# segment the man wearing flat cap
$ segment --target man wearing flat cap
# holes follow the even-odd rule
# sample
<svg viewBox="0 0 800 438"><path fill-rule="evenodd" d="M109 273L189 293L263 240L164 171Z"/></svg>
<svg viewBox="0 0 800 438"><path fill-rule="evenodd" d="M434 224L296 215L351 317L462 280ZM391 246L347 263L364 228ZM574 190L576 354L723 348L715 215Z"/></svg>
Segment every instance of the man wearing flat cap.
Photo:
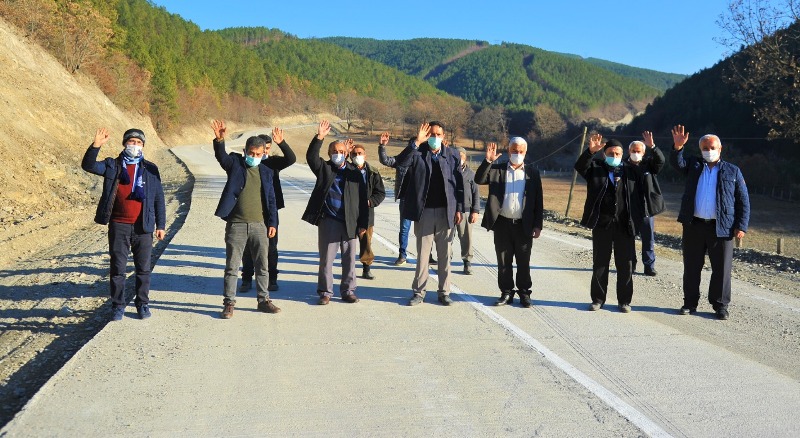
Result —
<svg viewBox="0 0 800 438"><path fill-rule="evenodd" d="M596 311L603 307L606 301L610 261L613 248L615 266L617 270L616 288L618 309L623 313L629 313L633 292L633 281L632 272L635 250L634 238L638 233L644 217L644 200L640 192L641 173L637 167L622 161L623 147L619 141L612 139L604 142L601 134L594 134L590 137L589 148L578 159L574 168L587 181L587 195L581 224L592 229L593 263L593 271L590 290L592 302L588 310ZM592 157L602 149L604 154L601 160Z"/></svg>
<svg viewBox="0 0 800 438"><path fill-rule="evenodd" d="M136 275L135 284L136 293L135 302L138 318L143 319L150 318L149 297L153 232L159 240L164 240L166 218L164 194L157 165L144 159L143 151L146 140L144 132L138 129L129 129L124 133L122 143L124 149L116 158L108 157L101 161L96 161L100 148L110 139L109 130L102 128L96 131L95 139L85 153L82 162L82 170L104 177L102 194L96 211L95 222L109 226L110 280L110 293L112 304L112 321L118 321L123 318L126 305L125 294L125 273L129 251L133 254Z"/></svg>

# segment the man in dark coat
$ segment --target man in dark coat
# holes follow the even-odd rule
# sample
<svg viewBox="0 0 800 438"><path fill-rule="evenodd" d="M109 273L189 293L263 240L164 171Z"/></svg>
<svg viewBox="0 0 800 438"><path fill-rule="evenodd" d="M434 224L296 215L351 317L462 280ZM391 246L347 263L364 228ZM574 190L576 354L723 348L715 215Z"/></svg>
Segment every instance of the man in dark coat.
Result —
<svg viewBox="0 0 800 438"><path fill-rule="evenodd" d="M645 216L640 227L640 231L642 246L642 259L644 267L644 274L648 276L656 276L655 263L655 255L654 216L664 211L665 205L657 177L665 163L665 157L658 147L654 143L652 133L644 130L643 137L644 142L636 141L631 142L628 148L629 155L625 162L638 167L642 175L642 186L640 191L644 198ZM632 272L636 271L637 258L634 250Z"/></svg>
<svg viewBox="0 0 800 438"><path fill-rule="evenodd" d="M510 139L508 160L498 161L497 145L493 142L487 145L486 158L476 171L475 183L490 186L482 224L485 229L493 231L495 248L498 264L498 286L500 290L500 297L495 304L501 306L512 303L515 292L519 295L522 307L531 307L531 288L530 261L532 245L532 239L539 237L543 226L543 204L542 185L539 173L533 166L524 162L528 143L520 137ZM517 264L516 283L517 291L514 290L513 261Z"/></svg>
<svg viewBox="0 0 800 438"><path fill-rule="evenodd" d="M215 135L213 142L215 157L227 175L227 180L222 192L215 214L227 222L225 234L226 254L226 264L224 274L224 307L220 318L229 319L233 316L236 299L236 286L239 268L245 248L249 248L254 262L257 288L257 310L267 313L278 313L281 309L274 305L269 297L267 271L268 238L276 236L278 224L277 209L273 184L273 171L262 162L265 149L265 140L254 135L246 140L244 155L236 153L226 153L225 142L226 127L223 121L214 120L211 125Z"/></svg>
<svg viewBox="0 0 800 438"><path fill-rule="evenodd" d="M149 297L153 232L158 240L164 240L166 216L164 193L157 165L144 159L143 149L146 141L144 132L138 129L129 129L124 133L122 143L124 150L115 158L109 157L97 162L100 149L110 138L108 129L102 128L97 130L94 141L83 155L82 168L87 172L104 177L102 194L97 207L95 222L108 226L110 262L110 292L112 307L112 321L118 321L123 318L126 305L125 294L125 273L129 251L133 254L136 276L136 293L135 302L138 318L143 319L150 318Z"/></svg>
<svg viewBox="0 0 800 438"><path fill-rule="evenodd" d="M367 156L365 147L360 144L354 144L350 156L353 163L361 174L366 184L369 210L369 225L366 232L359 237L359 258L362 265L362 278L371 280L375 278L370 269L375 257L372 248L372 238L374 227L374 211L376 207L382 203L385 198L385 191L383 181L379 172L370 166L366 160Z"/></svg>
<svg viewBox="0 0 800 438"><path fill-rule="evenodd" d="M296 155L289 145L285 142L282 129L275 127L272 131L272 137L264 134L259 135L266 143L263 163L273 171L273 185L275 192L277 210L284 208L285 204L279 176L280 171L290 166L296 162ZM268 257L268 291L274 291L278 290L277 276L279 272L277 268L278 258L278 234L273 237L269 238ZM254 272L254 264L249 249L246 249L243 258L242 283L239 292L249 291L252 286L252 280ZM270 156L271 145L274 139L281 151L283 156Z"/></svg>
<svg viewBox="0 0 800 438"><path fill-rule="evenodd" d="M621 312L629 314L633 291L632 266L635 249L635 238L644 217L644 201L640 191L640 175L638 168L622 161L623 147L619 141L613 139L603 143L601 134L593 134L590 138L589 148L578 158L574 169L587 181L587 195L581 224L592 229L593 259L593 272L590 289L591 303L589 310L596 311L603 307L606 300L610 260L613 247L617 278L616 288L618 307ZM594 154L602 149L604 153L603 159L593 159Z"/></svg>
<svg viewBox="0 0 800 438"><path fill-rule="evenodd" d="M424 300L428 278L429 255L434 244L436 245L438 260L438 301L447 307L453 303L450 297L450 256L454 225L458 224L462 219L463 188L458 169L459 165L459 158L453 149L442 145L444 137L444 128L440 122L422 123L415 139L411 139L408 146L396 157L396 165L408 168L401 190L404 201L401 217L415 222L415 234L417 238L417 263L414 280L412 284L413 295L409 302L411 306L421 304Z"/></svg>
<svg viewBox="0 0 800 438"><path fill-rule="evenodd" d="M720 139L715 135L705 135L698 141L702 158L684 156L684 147L690 135L681 124L672 129L674 148L670 155L670 164L687 178L678 219L683 224L682 249L684 272L683 283L684 303L680 310L683 315L695 313L699 302L701 274L706 254L710 260L712 271L709 287L708 300L712 306L718 319L725 320L729 318L728 306L731 300L731 275L733 248L733 238L742 239L748 229L750 212L749 196L743 175L738 167L720 159L722 147Z"/></svg>
<svg viewBox="0 0 800 438"><path fill-rule="evenodd" d="M328 305L333 294L333 277L332 266L337 253L341 250L342 273L340 287L341 299L349 304L360 301L355 293L357 287L355 270L356 238L365 234L369 224L369 211L366 185L360 172L353 164L347 162L348 149L344 141L334 141L329 144L327 154L330 160L323 160L320 156L320 150L324 139L331 129L328 121L324 120L318 125L318 132L312 139L307 151L306 158L309 167L317 179L301 219L318 227L318 244L320 256L317 290L320 305Z"/></svg>

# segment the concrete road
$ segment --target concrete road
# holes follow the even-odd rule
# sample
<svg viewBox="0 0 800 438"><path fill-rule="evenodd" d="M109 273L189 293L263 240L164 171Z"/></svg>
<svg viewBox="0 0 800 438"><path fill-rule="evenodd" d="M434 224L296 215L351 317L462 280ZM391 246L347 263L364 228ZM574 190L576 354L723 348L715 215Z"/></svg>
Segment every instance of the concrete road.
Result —
<svg viewBox="0 0 800 438"><path fill-rule="evenodd" d="M473 276L464 276L457 256L453 264L455 305L438 306L433 291L422 306L407 307L414 263L398 268L390 265L396 256L398 210L390 195L376 213L374 281L359 280L359 304L347 304L336 298L327 306L316 306L316 228L299 220L314 182L307 167L297 164L282 173L288 206L281 213L279 290L271 295L283 311L275 316L257 312L254 291L240 295L233 319L221 321L224 222L212 215L225 179L208 145L173 149L198 179L186 223L162 255L152 277L153 318L140 322L131 307L122 323L111 323L68 362L1 432L5 436L379 436L800 436L800 389L797 352L800 345L800 300L735 280L731 321L715 321L707 303L696 316L679 316L681 264L662 260L657 278L636 276L633 314L618 313L613 295L603 311L587 312L591 259L590 241L546 230L533 246L534 308L490 306L498 296L491 233L477 228Z"/></svg>

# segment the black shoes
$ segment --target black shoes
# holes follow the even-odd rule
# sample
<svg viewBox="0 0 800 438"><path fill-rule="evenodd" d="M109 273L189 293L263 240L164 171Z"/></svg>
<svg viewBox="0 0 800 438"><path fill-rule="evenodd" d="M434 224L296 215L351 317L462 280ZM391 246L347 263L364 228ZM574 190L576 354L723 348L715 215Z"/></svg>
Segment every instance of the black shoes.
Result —
<svg viewBox="0 0 800 438"><path fill-rule="evenodd" d="M363 268L361 277L365 279L371 280L375 278L375 276L371 273L370 266L368 265L363 265Z"/></svg>
<svg viewBox="0 0 800 438"><path fill-rule="evenodd" d="M694 307L690 307L684 306L679 310L679 314L682 315L696 314L696 308Z"/></svg>
<svg viewBox="0 0 800 438"><path fill-rule="evenodd" d="M419 304L423 303L424 300L423 296L418 294L414 294L410 300L408 305L411 306L419 305Z"/></svg>
<svg viewBox="0 0 800 438"><path fill-rule="evenodd" d="M628 304L622 304L618 305L618 308L621 313L630 313L631 311L631 306Z"/></svg>
<svg viewBox="0 0 800 438"><path fill-rule="evenodd" d="M602 308L603 304L599 302L595 302L591 303L588 309L590 311L596 311Z"/></svg>
<svg viewBox="0 0 800 438"><path fill-rule="evenodd" d="M116 306L112 307L112 312L111 321L118 321L122 320L124 316L125 307L124 305L122 306Z"/></svg>
<svg viewBox="0 0 800 438"><path fill-rule="evenodd" d="M464 263L463 272L466 275L472 275L471 262L466 260L464 260L463 265Z"/></svg>
<svg viewBox="0 0 800 438"><path fill-rule="evenodd" d="M531 295L531 291L527 290L523 291L521 290L517 292L519 296L520 300L520 305L524 308L529 308L532 306Z"/></svg>
<svg viewBox="0 0 800 438"><path fill-rule="evenodd" d="M727 309L725 308L720 308L716 310L716 318L719 320L728 320L729 318L729 313Z"/></svg>
<svg viewBox="0 0 800 438"><path fill-rule="evenodd" d="M657 274L656 270L653 267L645 266L644 271L644 275L649 276L656 276Z"/></svg>
<svg viewBox="0 0 800 438"><path fill-rule="evenodd" d="M137 307L137 314L140 320L141 319L146 319L151 317L152 315L148 304L142 304L138 306Z"/></svg>
<svg viewBox="0 0 800 438"><path fill-rule="evenodd" d="M501 295L497 302L496 301L495 306L502 306L513 303L514 292L515 293L512 289L511 291L501 291Z"/></svg>
<svg viewBox="0 0 800 438"><path fill-rule="evenodd" d="M438 298L439 303L445 306L449 306L453 304L453 300L449 297L449 294L447 294L440 292L439 291Z"/></svg>

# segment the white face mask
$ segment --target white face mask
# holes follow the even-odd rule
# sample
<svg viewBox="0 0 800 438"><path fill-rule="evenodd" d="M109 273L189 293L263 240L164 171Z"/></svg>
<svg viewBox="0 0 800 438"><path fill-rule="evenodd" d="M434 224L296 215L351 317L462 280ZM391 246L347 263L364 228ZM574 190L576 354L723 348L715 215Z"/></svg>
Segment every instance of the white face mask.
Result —
<svg viewBox="0 0 800 438"><path fill-rule="evenodd" d="M637 163L641 161L643 157L643 154L639 153L631 153L630 156L630 160L635 163Z"/></svg>
<svg viewBox="0 0 800 438"><path fill-rule="evenodd" d="M365 161L365 157L361 155L357 155L352 158L353 162L356 166L361 167L364 165Z"/></svg>
<svg viewBox="0 0 800 438"><path fill-rule="evenodd" d="M512 165L519 165L523 163L524 162L525 154L513 154L513 153L509 155L509 161L510 161Z"/></svg>
<svg viewBox="0 0 800 438"><path fill-rule="evenodd" d="M720 155L719 150L710 150L708 151L701 151L702 155L703 158L706 162L711 163L718 161Z"/></svg>
<svg viewBox="0 0 800 438"><path fill-rule="evenodd" d="M131 158L135 158L140 156L142 153L143 147L138 145L131 144L125 146L125 152L124 150L125 155Z"/></svg>
<svg viewBox="0 0 800 438"><path fill-rule="evenodd" d="M345 160L345 155L343 154L336 153L331 155L331 160L335 165L340 166Z"/></svg>

